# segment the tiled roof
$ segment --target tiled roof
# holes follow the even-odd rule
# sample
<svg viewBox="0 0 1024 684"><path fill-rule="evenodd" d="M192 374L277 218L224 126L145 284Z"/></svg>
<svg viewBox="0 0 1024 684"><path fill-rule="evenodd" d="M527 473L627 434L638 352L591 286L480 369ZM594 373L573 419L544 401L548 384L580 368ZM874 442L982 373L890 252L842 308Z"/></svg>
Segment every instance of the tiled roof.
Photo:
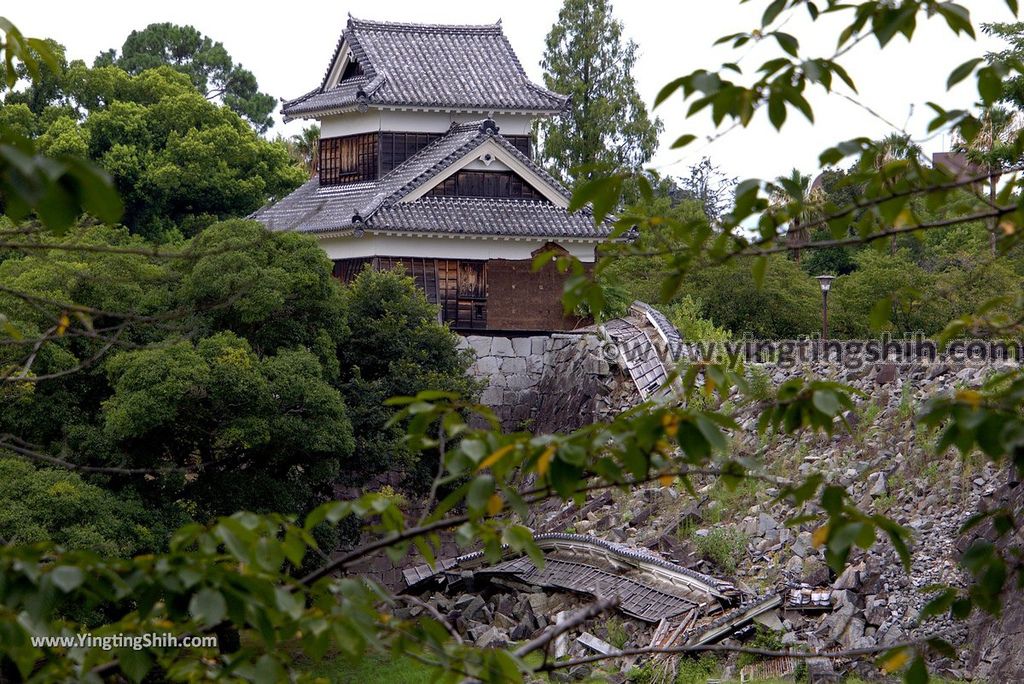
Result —
<svg viewBox="0 0 1024 684"><path fill-rule="evenodd" d="M368 221L368 226L375 229L417 233L487 235L518 237L572 238L590 238L607 236L609 230L605 227L596 228L590 211L571 213L547 201L469 197L424 197L413 202L397 203L382 209Z"/></svg>
<svg viewBox="0 0 1024 684"><path fill-rule="evenodd" d="M286 197L257 211L253 217L272 230L320 233L350 230L358 227L370 230L387 230L433 234L496 235L520 237L571 237L598 238L607 236L611 229L607 225L595 226L590 211L584 210L574 213L548 201L470 197L441 197L425 196L410 202L400 201L487 141L493 141L531 170L548 187L567 198L569 192L499 134L491 120L453 125L447 134L429 145L384 176L374 181L341 185L320 186L317 178L312 179Z"/></svg>
<svg viewBox="0 0 1024 684"><path fill-rule="evenodd" d="M484 111L524 111L559 112L565 108L568 99L531 82L522 67L500 25L464 26L378 22L350 18L320 87L283 105L285 117L300 117L375 105L464 109ZM365 74L347 80L332 89L327 87L330 70L346 43Z"/></svg>

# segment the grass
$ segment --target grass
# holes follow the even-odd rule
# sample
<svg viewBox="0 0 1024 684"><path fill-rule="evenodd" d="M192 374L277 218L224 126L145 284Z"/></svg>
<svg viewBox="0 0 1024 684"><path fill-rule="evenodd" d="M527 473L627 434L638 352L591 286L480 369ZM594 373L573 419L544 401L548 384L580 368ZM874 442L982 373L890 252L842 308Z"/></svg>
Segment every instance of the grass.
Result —
<svg viewBox="0 0 1024 684"><path fill-rule="evenodd" d="M413 659L404 657L393 657L387 654L371 654L354 664L342 658L326 658L319 663L313 664L305 671L310 675L323 678L332 684L432 684L437 678L437 671Z"/></svg>
<svg viewBox="0 0 1024 684"><path fill-rule="evenodd" d="M607 640L611 645L618 649L622 649L628 641L629 635L622 621L616 617L611 617L605 624Z"/></svg>
<svg viewBox="0 0 1024 684"><path fill-rule="evenodd" d="M692 541L698 552L702 557L713 563L728 574L734 574L739 563L745 557L748 536L733 526L718 526L713 528L704 536L693 536Z"/></svg>

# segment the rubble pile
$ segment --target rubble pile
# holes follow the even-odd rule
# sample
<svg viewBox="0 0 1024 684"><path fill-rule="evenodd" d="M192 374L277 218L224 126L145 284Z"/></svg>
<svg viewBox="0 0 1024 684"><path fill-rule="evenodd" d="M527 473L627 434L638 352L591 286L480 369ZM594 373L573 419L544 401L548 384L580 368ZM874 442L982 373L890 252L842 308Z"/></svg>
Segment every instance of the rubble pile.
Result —
<svg viewBox="0 0 1024 684"><path fill-rule="evenodd" d="M934 584L962 584L964 579L957 564L960 528L970 513L1005 489L1007 476L980 458L962 458L955 452L934 456L935 438L915 421L923 402L932 395L981 384L993 368L881 364L851 371L824 365L786 369L765 367L751 371L763 385L777 385L796 375L836 379L863 391L855 410L843 415L848 425L831 436L759 437L756 430L757 410L753 405L739 412L742 429L734 438L733 453L758 459L766 473L789 477L821 472L828 480L845 486L863 511L883 513L912 531L913 566L905 572L888 540L880 537L868 551L855 551L846 570L837 577L827 568L822 551L813 544L814 523L788 526L786 520L804 512L774 500L779 490L770 483L751 480L732 492L716 481L698 482L698 499L676 486L596 493L580 506L552 504L535 512L535 532L582 535L615 543L715 577L730 579L743 595L741 609L778 595L781 599L755 617L730 626L715 638L738 640L756 633L771 633L780 646L824 652L891 644L919 635L941 633L959 649L959 658L931 663L935 671L957 678L970 678L979 660L970 654L967 625L939 616L922 625L918 614L930 596L923 589ZM485 582L464 572L464 581L423 595L463 636L479 645L497 645L530 638L588 601L589 597L492 577ZM559 655L584 655L606 648L649 646L659 626L620 614L591 621L559 640ZM676 643L694 643L709 624L687 626ZM1010 644L991 645L984 659L991 664ZM727 606L715 617L728 623Z"/></svg>

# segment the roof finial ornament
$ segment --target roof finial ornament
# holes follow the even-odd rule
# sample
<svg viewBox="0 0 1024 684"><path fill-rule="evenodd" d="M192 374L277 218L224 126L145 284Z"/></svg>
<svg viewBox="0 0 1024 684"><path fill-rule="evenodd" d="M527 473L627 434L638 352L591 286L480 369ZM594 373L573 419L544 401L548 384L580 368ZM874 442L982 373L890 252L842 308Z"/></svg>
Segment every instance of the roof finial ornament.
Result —
<svg viewBox="0 0 1024 684"><path fill-rule="evenodd" d="M497 134L499 129L495 121L491 118L487 118L482 121L480 128L481 131L491 134Z"/></svg>

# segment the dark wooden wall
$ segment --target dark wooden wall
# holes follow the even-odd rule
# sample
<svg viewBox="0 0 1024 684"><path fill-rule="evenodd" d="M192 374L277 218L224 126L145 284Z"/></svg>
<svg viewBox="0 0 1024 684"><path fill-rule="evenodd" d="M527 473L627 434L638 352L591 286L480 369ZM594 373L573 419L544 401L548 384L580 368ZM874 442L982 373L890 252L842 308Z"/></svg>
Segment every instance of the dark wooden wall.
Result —
<svg viewBox="0 0 1024 684"><path fill-rule="evenodd" d="M537 273L532 271L532 260L490 260L487 264L488 290L487 304L488 308L487 329L495 331L551 332L576 329L591 322L573 315L567 316L563 315L561 296L567 275L560 273L553 266L547 266Z"/></svg>
<svg viewBox="0 0 1024 684"><path fill-rule="evenodd" d="M494 171L460 170L450 176L426 194L433 196L484 197L544 200L543 196L517 174L511 171Z"/></svg>
<svg viewBox="0 0 1024 684"><path fill-rule="evenodd" d="M429 301L440 306L441 318L457 331L548 332L571 330L589 324L589 320L574 315L563 316L561 297L566 276L550 265L535 273L532 269L532 260L456 260L381 256L370 258L343 259L334 261L334 276L345 282L351 282L367 264L378 271L401 267L425 293Z"/></svg>

